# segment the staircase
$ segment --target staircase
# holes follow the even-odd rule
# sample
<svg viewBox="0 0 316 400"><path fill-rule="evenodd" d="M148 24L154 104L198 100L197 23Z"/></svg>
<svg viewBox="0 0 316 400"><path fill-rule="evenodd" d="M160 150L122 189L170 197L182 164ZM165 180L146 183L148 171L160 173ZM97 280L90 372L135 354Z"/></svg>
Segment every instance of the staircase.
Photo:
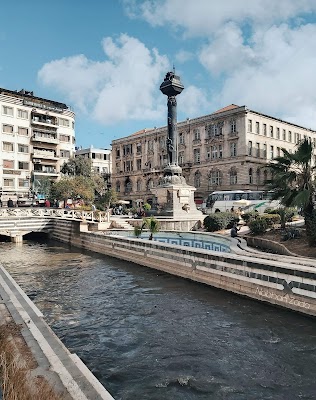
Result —
<svg viewBox="0 0 316 400"><path fill-rule="evenodd" d="M115 217L111 216L112 226L115 228L129 230L133 230L134 228L128 221L124 219L119 217Z"/></svg>

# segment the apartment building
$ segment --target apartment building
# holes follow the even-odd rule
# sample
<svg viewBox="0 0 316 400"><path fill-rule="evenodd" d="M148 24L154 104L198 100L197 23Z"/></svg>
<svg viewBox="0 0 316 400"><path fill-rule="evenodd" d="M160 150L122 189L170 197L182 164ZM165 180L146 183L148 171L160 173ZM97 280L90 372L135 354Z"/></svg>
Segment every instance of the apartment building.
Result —
<svg viewBox="0 0 316 400"><path fill-rule="evenodd" d="M282 154L282 147L292 152L298 142L305 137L309 137L315 144L316 136L315 131L249 109L245 106L240 106L232 104L208 115L192 119L188 119L177 124L178 138L177 148L179 165L181 166L186 182L196 188L195 197L196 203L202 203L208 194L216 190L265 190L264 182L268 177L268 171L264 167L267 162ZM150 189L158 185L163 173L163 169L168 161L166 144L167 126L159 128L142 130L131 135L112 142L112 153L113 163L112 184L122 199L131 200L142 199L148 202L152 202L152 195Z"/></svg>
<svg viewBox="0 0 316 400"><path fill-rule="evenodd" d="M10 196L15 202L19 199L28 198L35 194L41 197L41 188L46 184L48 180L53 181L58 179L60 175L60 167L74 154L75 134L75 115L68 106L62 103L34 96L32 92L23 90L15 91L0 88L0 123L1 135L0 156L1 164L0 171L1 193L1 200L6 201Z"/></svg>
<svg viewBox="0 0 316 400"><path fill-rule="evenodd" d="M92 162L92 167L95 172L101 174L110 186L110 182L112 170L112 161L111 150L107 149L95 148L92 145L88 148L83 149L81 148L76 148L75 157L81 156L90 159Z"/></svg>

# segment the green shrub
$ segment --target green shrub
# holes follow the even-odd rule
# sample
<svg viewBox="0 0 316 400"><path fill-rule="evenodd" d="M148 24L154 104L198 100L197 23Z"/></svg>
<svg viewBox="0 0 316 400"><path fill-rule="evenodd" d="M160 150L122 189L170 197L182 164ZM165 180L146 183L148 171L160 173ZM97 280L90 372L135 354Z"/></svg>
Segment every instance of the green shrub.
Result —
<svg viewBox="0 0 316 400"><path fill-rule="evenodd" d="M273 227L275 224L279 224L281 219L279 214L268 214L264 213L259 217L266 220L267 226L269 228Z"/></svg>
<svg viewBox="0 0 316 400"><path fill-rule="evenodd" d="M256 219L258 217L259 213L254 211L251 211L242 215L242 218L247 225L248 225L250 221Z"/></svg>
<svg viewBox="0 0 316 400"><path fill-rule="evenodd" d="M205 228L208 232L212 232L232 227L234 223L239 221L239 217L229 212L220 212L209 215L205 218L203 223Z"/></svg>
<svg viewBox="0 0 316 400"><path fill-rule="evenodd" d="M285 241L301 237L301 233L299 229L292 227L291 227L287 229L283 232L281 239L283 241Z"/></svg>
<svg viewBox="0 0 316 400"><path fill-rule="evenodd" d="M268 229L268 225L267 220L266 218L259 217L255 219L250 221L249 224L249 228L251 233L255 235L264 233Z"/></svg>

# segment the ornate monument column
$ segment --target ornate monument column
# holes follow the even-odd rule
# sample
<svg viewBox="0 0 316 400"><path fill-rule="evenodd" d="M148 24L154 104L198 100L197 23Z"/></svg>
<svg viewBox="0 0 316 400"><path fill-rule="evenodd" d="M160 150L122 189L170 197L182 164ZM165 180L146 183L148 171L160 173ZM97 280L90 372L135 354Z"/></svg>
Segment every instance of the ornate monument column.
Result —
<svg viewBox="0 0 316 400"><path fill-rule="evenodd" d="M178 76L174 72L167 73L160 87L161 92L168 97L167 105L168 107L168 116L167 121L168 131L167 142L166 140L168 155L168 164L164 169L164 175L160 184L151 191L156 195L157 201L162 213L177 219L202 220L202 212L197 210L194 200L194 194L195 188L186 184L185 178L182 175L182 170L178 163L178 158L177 111L177 105L176 96L181 93L184 88Z"/></svg>

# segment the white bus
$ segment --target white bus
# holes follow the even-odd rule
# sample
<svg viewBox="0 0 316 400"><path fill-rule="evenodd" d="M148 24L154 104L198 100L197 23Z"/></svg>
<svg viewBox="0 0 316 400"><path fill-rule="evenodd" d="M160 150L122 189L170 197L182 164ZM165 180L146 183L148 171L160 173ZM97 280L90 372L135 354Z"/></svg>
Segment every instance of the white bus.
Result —
<svg viewBox="0 0 316 400"><path fill-rule="evenodd" d="M206 206L203 211L207 214L218 212L242 211L243 212L257 211L262 214L266 209L274 209L280 207L280 201L276 200L272 200L272 192L257 191L253 191L233 190L231 191L215 191L211 193L208 197L206 201Z"/></svg>

